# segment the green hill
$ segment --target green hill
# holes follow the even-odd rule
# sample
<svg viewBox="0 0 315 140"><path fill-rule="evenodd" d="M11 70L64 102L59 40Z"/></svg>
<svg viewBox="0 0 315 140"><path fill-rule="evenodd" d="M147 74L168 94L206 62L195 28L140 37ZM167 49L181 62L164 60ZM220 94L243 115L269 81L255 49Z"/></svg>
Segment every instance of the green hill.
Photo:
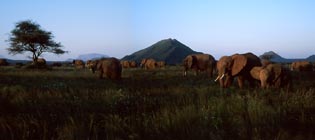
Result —
<svg viewBox="0 0 315 140"><path fill-rule="evenodd" d="M134 60L138 62L139 62L144 58L152 58L158 61L164 61L168 64L181 64L183 59L188 55L196 53L199 53L195 51L194 51L185 45L175 39L164 39L154 44L149 47L136 52L130 55L128 55L122 58L122 60Z"/></svg>

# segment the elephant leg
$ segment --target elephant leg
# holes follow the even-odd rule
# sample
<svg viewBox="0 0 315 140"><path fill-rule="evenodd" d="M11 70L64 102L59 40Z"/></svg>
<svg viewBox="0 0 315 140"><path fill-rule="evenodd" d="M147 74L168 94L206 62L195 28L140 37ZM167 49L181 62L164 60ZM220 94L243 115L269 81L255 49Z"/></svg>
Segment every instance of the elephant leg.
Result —
<svg viewBox="0 0 315 140"><path fill-rule="evenodd" d="M267 85L266 86L266 81L262 80L261 81L261 88L265 89Z"/></svg>
<svg viewBox="0 0 315 140"><path fill-rule="evenodd" d="M240 76L239 75L237 79L238 81L239 88L243 88L244 84L244 77ZM251 82L250 81L250 83L251 83Z"/></svg>
<svg viewBox="0 0 315 140"><path fill-rule="evenodd" d="M220 87L223 88L225 87L224 84L225 86L224 79L220 79L219 81L220 83Z"/></svg>
<svg viewBox="0 0 315 140"><path fill-rule="evenodd" d="M274 83L275 88L280 88L281 86L281 79L277 79Z"/></svg>
<svg viewBox="0 0 315 140"><path fill-rule="evenodd" d="M224 87L228 87L232 85L233 81L233 77L229 76L226 76L225 83L224 82Z"/></svg>
<svg viewBox="0 0 315 140"><path fill-rule="evenodd" d="M257 87L257 81L255 81L255 79L251 78L248 79L248 82L249 82L249 86L253 88L253 87ZM243 80L243 81L245 81ZM244 83L244 82L243 83Z"/></svg>
<svg viewBox="0 0 315 140"><path fill-rule="evenodd" d="M209 69L208 71L208 75L211 79L213 75L213 70L211 69Z"/></svg>
<svg viewBox="0 0 315 140"><path fill-rule="evenodd" d="M198 74L198 70L197 69L193 69L194 71L194 75L197 76Z"/></svg>
<svg viewBox="0 0 315 140"><path fill-rule="evenodd" d="M101 70L99 74L99 79L102 79L103 77L103 72Z"/></svg>
<svg viewBox="0 0 315 140"><path fill-rule="evenodd" d="M269 86L269 83L268 85L267 79L263 78L261 80L261 88L265 89L266 87L268 90Z"/></svg>

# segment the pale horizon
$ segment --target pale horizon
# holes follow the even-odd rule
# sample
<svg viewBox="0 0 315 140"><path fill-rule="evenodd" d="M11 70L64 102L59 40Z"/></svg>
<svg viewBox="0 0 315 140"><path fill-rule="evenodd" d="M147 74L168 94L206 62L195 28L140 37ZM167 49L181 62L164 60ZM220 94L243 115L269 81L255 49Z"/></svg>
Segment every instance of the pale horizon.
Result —
<svg viewBox="0 0 315 140"><path fill-rule="evenodd" d="M89 1L79 0L34 0L30 2L21 0L4 0L0 6L0 56L10 59L27 59L27 55L9 55L7 49L9 46L8 40L10 31L12 30L17 22L24 20L31 20L37 23L46 31L51 31L56 42L60 42L69 53L60 56L46 53L42 56L48 60L56 60L60 61L72 58L77 58L80 54L97 53L120 58L146 48L159 41L164 39L171 38L176 39L190 48L195 51L211 54L217 59L224 55L230 55L236 53L252 52L257 55L261 55L265 52L272 51L285 58L306 58L315 54L315 8L315 1L307 0L259 0L255 1L249 0L241 0L237 1L229 0L198 0L194 1L188 0L174 0L170 1L166 0L153 1L139 0L93 0Z"/></svg>

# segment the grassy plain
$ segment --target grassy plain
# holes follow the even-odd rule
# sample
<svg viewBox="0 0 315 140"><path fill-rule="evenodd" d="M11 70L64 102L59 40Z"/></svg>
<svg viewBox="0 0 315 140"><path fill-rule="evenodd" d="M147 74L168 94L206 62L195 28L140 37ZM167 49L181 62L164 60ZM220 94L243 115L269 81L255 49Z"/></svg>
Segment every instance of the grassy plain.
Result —
<svg viewBox="0 0 315 140"><path fill-rule="evenodd" d="M148 71L137 69L129 69L123 70L123 79L119 81L112 81L105 79L99 79L88 70L77 70L68 67L54 68L50 70L34 70L18 69L11 67L0 67L0 139L12 140L17 139L58 139L63 140L80 139L84 140L105 139L139 139L162 140L207 139L222 140L231 139L235 140L240 139L266 140L275 139L279 140L286 139L315 139L315 73L311 72L305 73L293 73L293 90L282 89L278 90L272 89L266 90L256 89L239 89L235 86L227 89L222 89L215 83L204 75L194 76L191 72L187 77L183 77L180 67L169 67L160 70Z"/></svg>

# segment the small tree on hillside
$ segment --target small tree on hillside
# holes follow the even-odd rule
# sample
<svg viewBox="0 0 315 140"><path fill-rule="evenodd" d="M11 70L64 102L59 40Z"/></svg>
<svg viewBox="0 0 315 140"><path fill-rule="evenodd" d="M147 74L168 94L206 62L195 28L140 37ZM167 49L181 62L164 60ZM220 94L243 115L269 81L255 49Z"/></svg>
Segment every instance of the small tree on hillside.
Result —
<svg viewBox="0 0 315 140"><path fill-rule="evenodd" d="M40 28L40 25L29 20L17 22L15 28L12 30L9 38L10 46L7 50L10 52L8 53L14 55L18 54L22 54L25 52L31 52L32 56L30 56L35 64L37 64L37 59L43 54L41 53L47 52L57 54L57 55L66 53L67 52L61 49L63 46L59 43L56 42L52 40L53 36L51 32L48 32Z"/></svg>

